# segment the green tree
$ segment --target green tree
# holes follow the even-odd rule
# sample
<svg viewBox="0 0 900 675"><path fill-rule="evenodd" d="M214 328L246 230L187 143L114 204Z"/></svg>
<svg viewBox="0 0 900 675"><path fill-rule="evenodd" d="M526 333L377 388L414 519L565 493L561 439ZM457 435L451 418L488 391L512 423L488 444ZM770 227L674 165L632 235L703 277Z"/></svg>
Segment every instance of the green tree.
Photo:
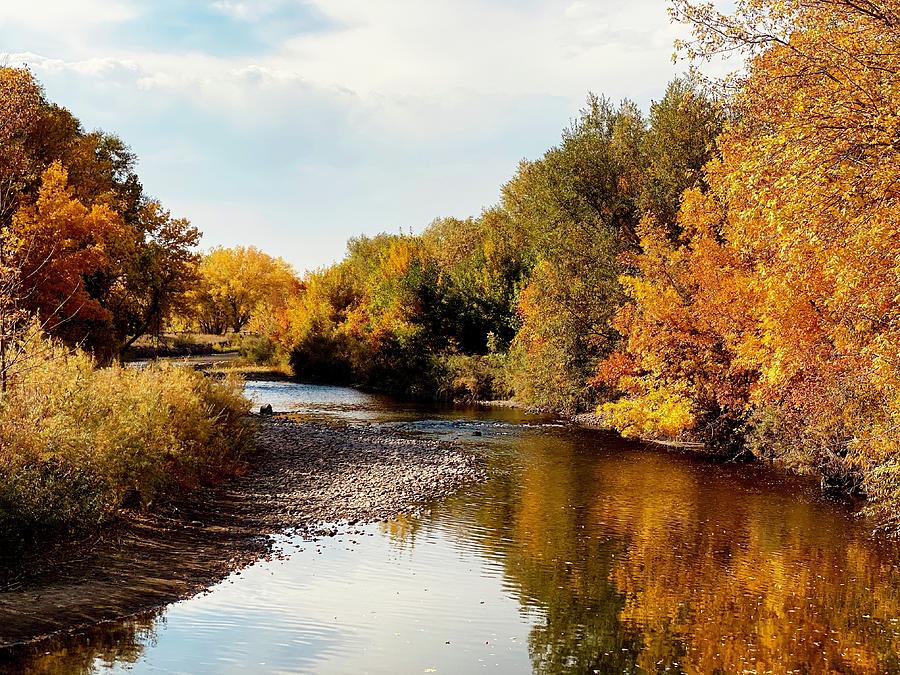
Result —
<svg viewBox="0 0 900 675"><path fill-rule="evenodd" d="M511 376L519 397L536 404L567 409L583 408L591 402L589 379L596 362L611 350L609 321L622 299L618 278L621 268L618 255L635 247L644 123L635 105L626 101L617 108L604 98L592 96L578 118L564 132L561 144L547 151L541 160L522 163L516 176L503 189L503 204L512 220L522 225L536 243L538 264L519 302L521 327L512 344Z"/></svg>
<svg viewBox="0 0 900 675"><path fill-rule="evenodd" d="M648 130L642 145L644 166L638 202L643 216L651 216L660 224L669 229L674 239L680 233L677 216L684 190L705 185L703 168L713 155L716 139L723 127L724 115L721 105L705 90L697 76L691 75L671 81L662 100L651 104Z"/></svg>

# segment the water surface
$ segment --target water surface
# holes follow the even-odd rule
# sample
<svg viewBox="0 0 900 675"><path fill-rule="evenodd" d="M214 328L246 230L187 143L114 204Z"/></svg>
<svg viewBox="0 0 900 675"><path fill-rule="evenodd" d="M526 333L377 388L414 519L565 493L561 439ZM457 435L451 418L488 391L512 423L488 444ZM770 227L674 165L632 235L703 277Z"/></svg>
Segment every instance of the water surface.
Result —
<svg viewBox="0 0 900 675"><path fill-rule="evenodd" d="M386 424L400 433L435 435L463 443L485 456L492 478L434 505L429 516L363 527L362 533L309 542L283 535L277 542L283 555L236 573L202 596L50 645L26 665L35 672L326 673L615 673L626 672L751 673L900 672L900 579L895 548L872 542L865 525L844 505L824 500L810 484L756 467L711 464L691 457L644 449L594 431L580 430L517 411L440 410L333 387L257 382L247 385L257 402L335 423Z"/></svg>

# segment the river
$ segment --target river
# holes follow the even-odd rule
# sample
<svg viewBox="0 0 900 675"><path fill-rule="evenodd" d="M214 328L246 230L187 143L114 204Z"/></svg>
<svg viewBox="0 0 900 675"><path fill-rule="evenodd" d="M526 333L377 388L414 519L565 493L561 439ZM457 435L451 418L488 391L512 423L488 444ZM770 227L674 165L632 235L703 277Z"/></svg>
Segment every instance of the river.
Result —
<svg viewBox="0 0 900 675"><path fill-rule="evenodd" d="M362 534L310 542L284 535L276 543L281 554L236 573L198 597L53 643L29 667L40 672L315 673L627 673L636 672L741 673L900 672L900 579L897 548L871 540L867 527L846 504L826 500L809 482L755 466L719 464L626 443L612 436L512 410L451 410L408 404L347 389L278 382L250 382L247 391L257 401L333 424L388 424L400 433L453 439L483 456L490 479L432 505L429 515L365 526Z"/></svg>

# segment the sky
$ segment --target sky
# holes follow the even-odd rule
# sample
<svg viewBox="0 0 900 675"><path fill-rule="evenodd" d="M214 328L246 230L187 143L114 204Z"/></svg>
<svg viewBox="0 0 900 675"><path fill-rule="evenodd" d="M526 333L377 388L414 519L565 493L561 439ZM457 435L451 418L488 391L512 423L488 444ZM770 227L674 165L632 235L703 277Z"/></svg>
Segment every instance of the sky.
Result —
<svg viewBox="0 0 900 675"><path fill-rule="evenodd" d="M663 0L223 0L36 0L0 3L0 57L9 65L28 64L44 85L49 99L70 109L88 129L100 128L118 135L137 153L144 190L204 231L203 246L250 244L288 260L299 271L326 265L342 257L348 237L381 232L419 231L437 216L472 216L498 200L500 186L512 176L520 159L535 159L555 143L591 91L619 100L627 96L645 109L663 95L667 81L686 70L685 62L672 63L673 41L687 32L669 21Z"/></svg>

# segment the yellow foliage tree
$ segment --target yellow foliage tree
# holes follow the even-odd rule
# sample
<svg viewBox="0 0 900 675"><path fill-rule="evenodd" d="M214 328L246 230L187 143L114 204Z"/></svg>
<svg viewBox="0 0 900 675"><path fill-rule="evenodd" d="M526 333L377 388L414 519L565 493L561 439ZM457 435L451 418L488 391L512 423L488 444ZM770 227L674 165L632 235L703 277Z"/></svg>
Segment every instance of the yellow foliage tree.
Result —
<svg viewBox="0 0 900 675"><path fill-rule="evenodd" d="M254 247L238 247L230 248L215 248L205 255L199 265L199 287L192 293L193 303L189 312L205 332L219 334L230 329L237 333L247 327L255 315L272 312L284 308L290 295L298 289L298 282L290 265L282 259L271 256Z"/></svg>
<svg viewBox="0 0 900 675"><path fill-rule="evenodd" d="M666 252L650 237L638 262L640 276L625 280L634 304L620 319L640 391L605 409L621 427L638 414L650 415L653 388L678 385L691 399L695 414L718 412L724 402L747 424L752 450L845 482L863 479L866 490L889 500L900 498L900 472L896 471L900 441L900 169L897 140L900 135L900 2L889 0L858 3L847 0L743 0L732 15L718 14L710 5L675 0L674 16L693 23L697 39L686 46L693 55L707 56L729 50L743 50L750 56L748 71L730 83L739 85L731 102L734 121L719 139L721 158L707 166L708 193L688 193L679 220L685 234L681 242ZM713 349L701 350L683 325L699 327ZM686 345L701 358L685 358ZM619 377L624 390L636 383Z"/></svg>

